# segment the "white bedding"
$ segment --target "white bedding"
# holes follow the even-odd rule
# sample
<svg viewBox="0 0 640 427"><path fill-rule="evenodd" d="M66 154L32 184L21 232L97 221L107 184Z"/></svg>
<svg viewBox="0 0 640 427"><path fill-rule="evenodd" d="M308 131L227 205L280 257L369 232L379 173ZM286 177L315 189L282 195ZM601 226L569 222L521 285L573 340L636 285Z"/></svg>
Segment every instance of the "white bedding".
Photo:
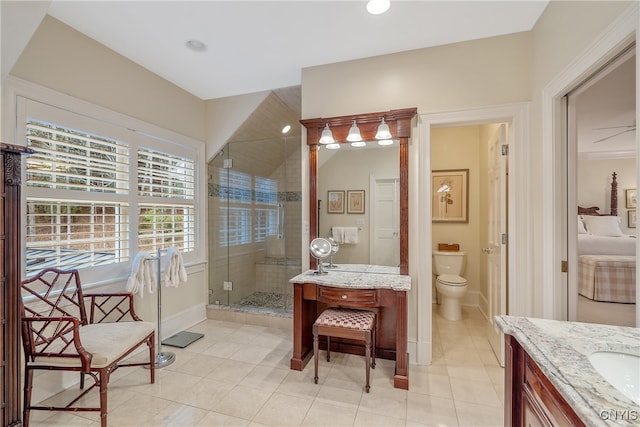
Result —
<svg viewBox="0 0 640 427"><path fill-rule="evenodd" d="M578 255L624 255L635 256L636 252L636 238L632 236L627 236L615 237L586 234L578 234Z"/></svg>

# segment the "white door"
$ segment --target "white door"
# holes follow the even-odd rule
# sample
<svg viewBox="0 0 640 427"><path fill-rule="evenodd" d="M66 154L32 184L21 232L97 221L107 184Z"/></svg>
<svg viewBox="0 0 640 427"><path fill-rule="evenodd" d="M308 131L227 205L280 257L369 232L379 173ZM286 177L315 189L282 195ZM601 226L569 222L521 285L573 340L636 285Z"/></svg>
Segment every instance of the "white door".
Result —
<svg viewBox="0 0 640 427"><path fill-rule="evenodd" d="M506 125L501 124L489 141L488 148L489 211L488 216L488 241L482 252L486 254L488 277L489 320L488 329L488 338L491 346L501 366L504 366L504 336L495 323L494 316L506 313L506 268L507 264L506 259L507 251L505 246L507 237L506 222L506 189L507 183L506 166L507 156Z"/></svg>
<svg viewBox="0 0 640 427"><path fill-rule="evenodd" d="M399 178L377 178L371 177L371 186L369 187L373 189L371 197L370 208L371 215L370 220L370 264L376 265L399 266L399 239L400 235L399 218Z"/></svg>

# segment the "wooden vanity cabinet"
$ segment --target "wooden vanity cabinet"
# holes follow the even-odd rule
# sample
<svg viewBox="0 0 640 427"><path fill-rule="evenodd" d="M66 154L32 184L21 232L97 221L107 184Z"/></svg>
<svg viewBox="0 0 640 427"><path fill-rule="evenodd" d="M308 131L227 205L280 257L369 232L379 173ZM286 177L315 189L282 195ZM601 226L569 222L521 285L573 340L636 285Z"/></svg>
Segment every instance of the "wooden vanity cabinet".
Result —
<svg viewBox="0 0 640 427"><path fill-rule="evenodd" d="M513 336L505 335L505 426L517 427L522 426L532 427L541 426L548 427L571 426L586 426L530 356Z"/></svg>

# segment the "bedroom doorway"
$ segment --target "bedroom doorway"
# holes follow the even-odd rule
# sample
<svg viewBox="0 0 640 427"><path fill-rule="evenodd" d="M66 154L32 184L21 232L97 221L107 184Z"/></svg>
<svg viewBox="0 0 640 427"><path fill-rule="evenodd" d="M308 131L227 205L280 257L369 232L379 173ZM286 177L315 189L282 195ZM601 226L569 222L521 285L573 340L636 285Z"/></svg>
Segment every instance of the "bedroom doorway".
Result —
<svg viewBox="0 0 640 427"><path fill-rule="evenodd" d="M636 304L637 282L635 277L636 253L636 184L637 170L636 147L636 58L635 44L628 47L572 90L565 96L566 124L567 245L567 306L568 320L584 322L628 326L636 326Z"/></svg>

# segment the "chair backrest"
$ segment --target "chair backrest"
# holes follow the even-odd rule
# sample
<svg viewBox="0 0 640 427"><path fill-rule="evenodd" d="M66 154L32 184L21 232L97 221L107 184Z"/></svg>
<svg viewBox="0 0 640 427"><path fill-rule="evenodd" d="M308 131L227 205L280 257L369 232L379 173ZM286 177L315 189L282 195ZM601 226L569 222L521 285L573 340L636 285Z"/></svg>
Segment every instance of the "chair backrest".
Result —
<svg viewBox="0 0 640 427"><path fill-rule="evenodd" d="M24 349L27 360L32 360L38 355L65 356L71 353L77 355L73 341L73 330L79 326L87 324L86 311L78 271L74 270L65 271L54 268L48 268L31 278L24 280L21 285L22 297L22 330Z"/></svg>
<svg viewBox="0 0 640 427"><path fill-rule="evenodd" d="M87 317L78 270L62 270L54 268L47 268L31 278L23 280L22 285L23 317L48 317L71 316L77 318L82 326L87 324Z"/></svg>

